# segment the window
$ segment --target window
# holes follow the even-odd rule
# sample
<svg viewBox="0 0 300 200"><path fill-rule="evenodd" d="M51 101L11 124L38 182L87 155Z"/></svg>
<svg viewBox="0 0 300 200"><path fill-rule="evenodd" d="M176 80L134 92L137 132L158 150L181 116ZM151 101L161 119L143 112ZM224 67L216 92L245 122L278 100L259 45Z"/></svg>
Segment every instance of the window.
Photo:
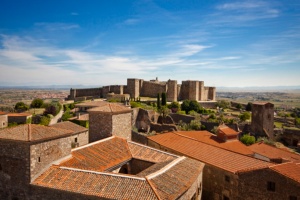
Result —
<svg viewBox="0 0 300 200"><path fill-rule="evenodd" d="M226 182L230 182L230 177L227 175L225 175L225 180Z"/></svg>
<svg viewBox="0 0 300 200"><path fill-rule="evenodd" d="M267 182L267 190L270 191L275 191L275 182L269 182L271 181Z"/></svg>
<svg viewBox="0 0 300 200"><path fill-rule="evenodd" d="M77 143L77 136L75 139L75 143Z"/></svg>
<svg viewBox="0 0 300 200"><path fill-rule="evenodd" d="M41 158L39 156L38 158L38 162L41 162Z"/></svg>
<svg viewBox="0 0 300 200"><path fill-rule="evenodd" d="M289 200L297 200L297 196L289 196Z"/></svg>

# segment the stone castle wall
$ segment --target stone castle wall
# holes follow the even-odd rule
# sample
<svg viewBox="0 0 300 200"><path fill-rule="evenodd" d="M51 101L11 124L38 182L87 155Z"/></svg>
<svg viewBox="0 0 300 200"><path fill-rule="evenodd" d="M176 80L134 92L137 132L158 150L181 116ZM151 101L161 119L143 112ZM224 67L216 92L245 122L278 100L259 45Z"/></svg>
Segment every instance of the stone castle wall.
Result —
<svg viewBox="0 0 300 200"><path fill-rule="evenodd" d="M141 91L140 96L142 96L156 98L158 93L160 93L160 94L167 91L167 87L166 84L159 83L148 81L143 81L143 85Z"/></svg>
<svg viewBox="0 0 300 200"><path fill-rule="evenodd" d="M182 85L178 84L176 80L169 80L166 82L161 82L157 80L151 81L144 81L143 79L139 79L129 78L127 81L127 85L115 85L105 86L101 88L75 89L70 89L70 94L68 98L72 100L75 100L81 97L101 97L106 98L107 94L111 92L118 94L130 94L131 99L135 99L141 96L144 97L149 97L156 98L158 93L167 93L167 101L171 101L186 100L186 99L200 101L216 101L216 87L204 87L204 81L182 81Z"/></svg>

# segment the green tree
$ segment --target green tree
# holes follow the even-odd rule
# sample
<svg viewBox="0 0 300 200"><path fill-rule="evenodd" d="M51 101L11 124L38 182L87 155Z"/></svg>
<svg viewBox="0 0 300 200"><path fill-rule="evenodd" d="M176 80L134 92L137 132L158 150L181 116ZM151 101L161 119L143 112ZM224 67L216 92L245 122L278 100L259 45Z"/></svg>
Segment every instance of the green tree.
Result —
<svg viewBox="0 0 300 200"><path fill-rule="evenodd" d="M23 102L17 102L14 108L16 110L21 111L25 111L29 109L29 106L27 105Z"/></svg>
<svg viewBox="0 0 300 200"><path fill-rule="evenodd" d="M31 103L30 107L33 108L42 108L44 103L45 102L41 99L39 98L35 98L37 99L34 99Z"/></svg>
<svg viewBox="0 0 300 200"><path fill-rule="evenodd" d="M245 112L240 115L239 116L240 120L243 121L249 120L251 116L249 112Z"/></svg>
<svg viewBox="0 0 300 200"><path fill-rule="evenodd" d="M169 107L167 108L171 109L172 113L176 113L176 112L180 111L180 104L177 102L173 102L167 106Z"/></svg>
<svg viewBox="0 0 300 200"><path fill-rule="evenodd" d="M252 104L253 103L249 102L248 103L246 106L246 111L252 111Z"/></svg>
<svg viewBox="0 0 300 200"><path fill-rule="evenodd" d="M221 100L222 101L218 101L216 105L220 108L221 108L225 109L230 107L230 102L229 101Z"/></svg>
<svg viewBox="0 0 300 200"><path fill-rule="evenodd" d="M237 109L241 109L242 107L242 106L239 102L236 106Z"/></svg>
<svg viewBox="0 0 300 200"><path fill-rule="evenodd" d="M161 106L161 107L158 111L162 117L162 123L164 123L166 117L170 112L169 108L166 106Z"/></svg>
<svg viewBox="0 0 300 200"><path fill-rule="evenodd" d="M189 105L189 109L192 110L197 111L195 112L199 112L199 111L201 107L199 103L195 100L191 100L193 101L190 101Z"/></svg>
<svg viewBox="0 0 300 200"><path fill-rule="evenodd" d="M161 100L162 98L161 103L161 105L164 106L167 104L167 98L166 100L167 96L166 98L166 93L163 92L161 95Z"/></svg>
<svg viewBox="0 0 300 200"><path fill-rule="evenodd" d="M248 146L255 143L255 137L250 135L251 134L246 134L244 135L240 138L240 140L241 142Z"/></svg>
<svg viewBox="0 0 300 200"><path fill-rule="evenodd" d="M181 110L186 112L187 114L190 110L189 105L190 104L190 100L184 100L181 105Z"/></svg>
<svg viewBox="0 0 300 200"><path fill-rule="evenodd" d="M160 109L161 107L161 103L160 94L158 92L157 97L157 108Z"/></svg>

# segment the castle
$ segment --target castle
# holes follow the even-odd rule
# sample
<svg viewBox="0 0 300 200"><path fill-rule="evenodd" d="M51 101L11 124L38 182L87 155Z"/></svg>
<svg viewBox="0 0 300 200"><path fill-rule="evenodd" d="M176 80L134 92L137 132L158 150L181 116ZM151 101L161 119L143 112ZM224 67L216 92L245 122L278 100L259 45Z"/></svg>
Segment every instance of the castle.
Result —
<svg viewBox="0 0 300 200"><path fill-rule="evenodd" d="M204 81L191 80L183 81L182 80L182 84L178 84L176 80L160 81L156 78L155 80L145 81L142 79L129 78L127 81L127 85L112 85L96 88L74 89L70 88L70 94L68 97L69 100L78 100L83 97L98 98L106 98L109 93L120 94L129 94L131 98L145 97L149 97L156 98L158 93L166 93L167 99L169 102L184 100L186 99L200 101L216 101L216 87L204 87Z"/></svg>

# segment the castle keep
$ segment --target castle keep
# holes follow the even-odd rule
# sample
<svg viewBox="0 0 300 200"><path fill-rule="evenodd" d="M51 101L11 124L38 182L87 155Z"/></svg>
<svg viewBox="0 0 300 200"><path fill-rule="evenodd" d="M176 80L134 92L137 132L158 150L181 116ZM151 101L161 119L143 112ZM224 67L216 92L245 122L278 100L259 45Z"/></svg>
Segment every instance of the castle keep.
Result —
<svg viewBox="0 0 300 200"><path fill-rule="evenodd" d="M113 85L96 88L74 89L70 88L70 94L68 97L69 100L78 100L83 97L98 98L106 98L109 93L120 94L129 94L131 98L144 97L149 97L156 98L158 93L166 93L167 101L178 101L187 99L191 100L202 101L216 101L216 87L205 87L203 81L194 81L189 80L181 82L183 83L178 85L177 80L159 81L157 78L156 80L144 81L143 79L139 79L129 78L127 81L127 85Z"/></svg>

